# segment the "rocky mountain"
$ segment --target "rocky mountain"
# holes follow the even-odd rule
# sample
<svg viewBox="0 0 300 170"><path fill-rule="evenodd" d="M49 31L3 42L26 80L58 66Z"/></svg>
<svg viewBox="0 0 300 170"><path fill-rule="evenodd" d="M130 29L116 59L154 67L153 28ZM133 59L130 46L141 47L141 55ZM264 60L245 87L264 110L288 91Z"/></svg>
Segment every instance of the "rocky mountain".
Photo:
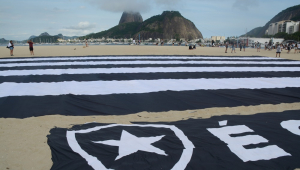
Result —
<svg viewBox="0 0 300 170"><path fill-rule="evenodd" d="M47 32L43 32L45 33L41 33L39 36L41 37L42 36L50 36Z"/></svg>
<svg viewBox="0 0 300 170"><path fill-rule="evenodd" d="M29 37L28 40L34 39L35 38L39 36L37 36L33 35Z"/></svg>
<svg viewBox="0 0 300 170"><path fill-rule="evenodd" d="M47 32L43 32L45 33L42 33L38 36L33 36L35 35L30 36L28 40L33 40L35 42L56 42L57 40L57 39L61 38L62 40L62 38L66 40L69 39L76 39L79 37L77 36L64 36L61 34L55 35L53 36L47 33Z"/></svg>
<svg viewBox="0 0 300 170"><path fill-rule="evenodd" d="M143 22L143 19L140 13L138 12L123 12L122 16L119 22L119 25L124 23L137 22Z"/></svg>
<svg viewBox="0 0 300 170"><path fill-rule="evenodd" d="M183 17L179 12L175 11L165 11L160 15L154 16L145 21L140 25L140 29L139 32L141 36L147 38L160 37L164 39L170 39L174 38L178 39L183 38L188 39L203 38L202 34L201 33L196 27L193 22Z"/></svg>
<svg viewBox="0 0 300 170"><path fill-rule="evenodd" d="M270 24L271 23L278 22L284 20L291 20L296 21L300 20L300 5L296 5L298 6L295 6L288 8L284 10L279 13L274 17L267 23L263 27L259 27L255 28L247 33L248 36L259 37L263 36L268 28Z"/></svg>
<svg viewBox="0 0 300 170"><path fill-rule="evenodd" d="M0 43L8 43L10 41L3 38L1 38L0 41Z"/></svg>
<svg viewBox="0 0 300 170"><path fill-rule="evenodd" d="M79 37L77 36L64 36L64 35L60 33L61 34L55 35L53 36L58 37L59 37L59 38L67 40L68 39L76 39Z"/></svg>
<svg viewBox="0 0 300 170"><path fill-rule="evenodd" d="M57 34L59 35L54 35L60 38L61 38L65 37L61 34Z"/></svg>
<svg viewBox="0 0 300 170"><path fill-rule="evenodd" d="M196 27L193 22L185 18L177 11L164 11L161 15L157 15L152 17L148 19L143 22L134 22L124 23L116 26L108 30L97 33L90 34L86 36L80 38L92 38L90 37L97 38L107 37L116 38L133 38L137 39L139 35L143 39L153 38L172 39L178 39L182 38L189 39L203 38L202 34Z"/></svg>

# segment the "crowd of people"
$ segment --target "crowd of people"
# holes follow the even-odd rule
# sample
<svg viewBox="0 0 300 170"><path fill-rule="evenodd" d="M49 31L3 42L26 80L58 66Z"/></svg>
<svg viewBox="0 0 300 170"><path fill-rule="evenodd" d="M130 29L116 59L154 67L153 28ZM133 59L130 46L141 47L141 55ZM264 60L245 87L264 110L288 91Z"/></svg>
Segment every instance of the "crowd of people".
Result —
<svg viewBox="0 0 300 170"><path fill-rule="evenodd" d="M265 42L264 47L265 50L267 50L271 51L276 49L276 57L279 56L280 58L280 55L283 50L287 50L287 54L288 54L293 50L294 50L294 54L299 53L300 53L300 42L296 43L289 43L283 44L275 43L270 41L269 43L267 42ZM216 47L225 46L225 53L227 53L229 46L231 49L231 53L236 53L236 48L239 48L240 50L245 52L247 44L245 42L241 41L239 43L235 42L228 42L228 41L223 44L217 44L217 46L213 40L211 46L212 47ZM10 41L7 46L8 49L10 49L10 55L13 56L14 45L12 41ZM262 45L260 42L255 42L253 45L253 49L254 47L257 51L259 53ZM26 42L29 44L29 50L31 55L34 55L33 49L33 45L34 43L30 40ZM189 45L189 50L190 50L196 49L197 44L192 45ZM136 42L137 41L133 40L133 44L135 45L139 45L140 43L140 41ZM161 42L156 44L157 45L159 45L159 43L162 47L164 44L163 38ZM88 47L88 44L86 39L85 42L86 47ZM202 44L198 44L201 48ZM187 43L186 41L186 46L188 46ZM174 46L174 41L172 45ZM181 43L177 44L180 45L181 45Z"/></svg>
<svg viewBox="0 0 300 170"><path fill-rule="evenodd" d="M270 42L266 42L264 46L265 48L263 49L271 51L274 49L276 49L276 57L279 56L280 58L280 54L283 50L287 50L287 54L288 54L293 50L294 50L294 54L299 53L300 53L300 42L296 43L286 43L285 45L283 44L275 43L277 44ZM225 53L227 53L228 47L231 47L231 53L236 53L236 50L234 49L239 48L241 52L243 50L245 53L246 43L242 42L237 43L235 42L230 42L232 43L227 42L226 41L224 45L225 47ZM261 52L260 51L262 44L259 42L255 42L253 46L253 48L257 50L257 52ZM214 44L212 44L212 47L214 47Z"/></svg>
<svg viewBox="0 0 300 170"><path fill-rule="evenodd" d="M226 41L224 45L225 47L225 52L226 54L229 46L230 46L232 50L231 51L232 54L233 52L236 53L236 50L234 49L239 48L241 52L242 51L246 52L245 51L246 47L246 43L242 42L239 42L238 44L235 42L231 42L230 44L227 40L227 43Z"/></svg>
<svg viewBox="0 0 300 170"><path fill-rule="evenodd" d="M276 43L276 45L273 41L273 43L269 42L270 43L266 42L265 43L265 50L273 51L271 50L276 49L276 58L278 53L280 58L280 55L281 51L286 50L287 50L287 54L288 54L292 51L290 50L294 50L294 54L299 53L300 53L300 42L296 43L286 43L285 45L283 44Z"/></svg>

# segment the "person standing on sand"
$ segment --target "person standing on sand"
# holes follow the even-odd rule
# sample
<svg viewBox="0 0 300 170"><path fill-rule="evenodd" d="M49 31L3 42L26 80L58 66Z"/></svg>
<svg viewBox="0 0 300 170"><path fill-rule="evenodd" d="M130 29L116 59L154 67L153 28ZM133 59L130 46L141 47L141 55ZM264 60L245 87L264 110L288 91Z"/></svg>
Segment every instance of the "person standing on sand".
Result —
<svg viewBox="0 0 300 170"><path fill-rule="evenodd" d="M245 53L246 43L243 43L243 49Z"/></svg>
<svg viewBox="0 0 300 170"><path fill-rule="evenodd" d="M34 43L30 40L26 42L29 44L29 48L31 55L34 55L33 49L33 45Z"/></svg>
<svg viewBox="0 0 300 170"><path fill-rule="evenodd" d="M295 43L295 48L294 46L295 50L294 54L296 54L296 53L298 49L298 45L299 44Z"/></svg>
<svg viewBox="0 0 300 170"><path fill-rule="evenodd" d="M234 50L234 53L236 53L235 50L235 43L233 41L232 45L232 49L231 54Z"/></svg>
<svg viewBox="0 0 300 170"><path fill-rule="evenodd" d="M86 47L88 47L88 42L86 38L85 41Z"/></svg>
<svg viewBox="0 0 300 170"><path fill-rule="evenodd" d="M225 49L226 47L225 52L226 54L227 52L228 46L228 42L225 43Z"/></svg>
<svg viewBox="0 0 300 170"><path fill-rule="evenodd" d="M265 50L267 50L268 44L269 43L265 42Z"/></svg>
<svg viewBox="0 0 300 170"><path fill-rule="evenodd" d="M13 53L14 45L12 41L13 40L11 40L8 45L7 47L10 49L10 55L13 56Z"/></svg>
<svg viewBox="0 0 300 170"><path fill-rule="evenodd" d="M260 52L261 45L258 41L257 44L257 52Z"/></svg>
<svg viewBox="0 0 300 170"><path fill-rule="evenodd" d="M280 58L281 50L281 44L280 46L278 43L276 53L276 58L278 53Z"/></svg>
<svg viewBox="0 0 300 170"><path fill-rule="evenodd" d="M287 46L288 53L287 51L288 55L291 49L291 45L290 42Z"/></svg>
<svg viewBox="0 0 300 170"><path fill-rule="evenodd" d="M243 46L242 42L239 43L240 51L242 50L242 46Z"/></svg>

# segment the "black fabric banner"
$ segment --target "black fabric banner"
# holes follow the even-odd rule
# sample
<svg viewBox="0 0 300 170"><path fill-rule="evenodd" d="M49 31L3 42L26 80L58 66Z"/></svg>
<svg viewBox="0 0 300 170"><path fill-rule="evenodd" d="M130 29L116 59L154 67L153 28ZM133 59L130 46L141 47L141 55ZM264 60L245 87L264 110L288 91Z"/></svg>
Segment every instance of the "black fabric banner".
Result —
<svg viewBox="0 0 300 170"><path fill-rule="evenodd" d="M300 62L278 58L258 57L221 57L199 56L89 56L85 57L57 57L35 58L13 58L0 59L0 118L25 118L34 116L57 115L85 116L90 115L120 115L137 113L142 111L157 112L176 110L181 111L217 107L230 107L266 104L295 103L300 101L300 68Z"/></svg>
<svg viewBox="0 0 300 170"><path fill-rule="evenodd" d="M228 107L247 106L265 104L296 103L300 101L300 88L285 88L283 89L261 89L253 90L249 89L219 90L206 90L184 91L176 92L172 91L158 92L139 94L122 94L100 95L93 96L83 95L42 96L22 96L16 97L12 96L4 98L0 98L0 103L1 117L8 118L25 118L34 116L55 115L81 116L94 115L123 115L142 112L144 111L151 112L160 112L174 110L180 111L201 109L217 107Z"/></svg>
<svg viewBox="0 0 300 170"><path fill-rule="evenodd" d="M130 125L107 124L91 123L81 125L77 125L70 129L56 128L52 129L48 138L48 143L52 152L53 165L52 170L99 169L113 169L117 170L126 169L138 170L147 169L185 169L190 170L199 169L216 170L223 169L238 170L243 169L247 170L260 169L284 170L300 168L300 150L299 146L300 136L300 110L295 111L286 111L282 113L267 113L245 116L218 116L207 119L192 119L169 123L138 123L134 122Z"/></svg>

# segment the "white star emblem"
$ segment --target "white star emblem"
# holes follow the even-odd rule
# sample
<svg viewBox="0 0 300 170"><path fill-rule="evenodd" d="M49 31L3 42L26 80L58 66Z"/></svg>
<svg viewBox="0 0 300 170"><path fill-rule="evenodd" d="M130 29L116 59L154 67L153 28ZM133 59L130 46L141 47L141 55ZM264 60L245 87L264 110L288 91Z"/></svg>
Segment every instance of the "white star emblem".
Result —
<svg viewBox="0 0 300 170"><path fill-rule="evenodd" d="M115 140L99 141L94 141L94 143L96 143L114 146L118 146L119 148L119 154L116 158L116 160L117 160L125 156L127 156L136 152L140 150L141 151L149 152L167 156L167 154L162 150L152 145L151 144L156 142L162 139L165 135L153 137L137 137L131 134L124 130L123 129L120 141Z"/></svg>

